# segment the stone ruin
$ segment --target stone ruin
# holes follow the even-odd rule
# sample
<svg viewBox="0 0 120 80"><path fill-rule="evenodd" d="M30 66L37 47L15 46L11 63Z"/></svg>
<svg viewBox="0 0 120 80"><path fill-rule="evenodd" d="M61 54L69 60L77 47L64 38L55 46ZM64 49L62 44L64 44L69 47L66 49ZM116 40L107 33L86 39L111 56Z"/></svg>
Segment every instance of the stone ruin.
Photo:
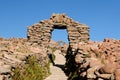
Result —
<svg viewBox="0 0 120 80"><path fill-rule="evenodd" d="M41 45L46 45L50 42L51 38L52 32L54 29L67 29L68 37L68 39L70 46L74 46L73 45L78 43L79 42L84 41L82 42L87 42L89 39L89 28L88 26L84 24L79 24L81 23L77 22L70 18L65 14L51 14L53 15L49 18L51 19L45 20L43 20L38 23L28 27L28 31L27 34L28 40L32 42L32 43L43 44Z"/></svg>

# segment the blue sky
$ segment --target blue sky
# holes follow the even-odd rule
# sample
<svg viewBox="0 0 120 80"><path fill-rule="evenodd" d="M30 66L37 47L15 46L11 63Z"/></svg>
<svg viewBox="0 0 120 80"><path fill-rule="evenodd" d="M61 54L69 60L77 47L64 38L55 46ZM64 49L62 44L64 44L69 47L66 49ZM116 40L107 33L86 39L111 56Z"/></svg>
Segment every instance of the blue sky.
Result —
<svg viewBox="0 0 120 80"><path fill-rule="evenodd" d="M100 41L104 39L105 38L111 38L120 39L120 0L0 0L0 37L10 38L11 37L18 37L16 38L22 37L26 38L27 25L28 26L30 26L35 23L38 23L40 20L49 19L52 13L65 13L74 20L83 23L87 24L90 28L90 36L91 40L98 41ZM55 30L53 33L53 39L67 41L67 32L60 30ZM54 35L55 34L57 35Z"/></svg>

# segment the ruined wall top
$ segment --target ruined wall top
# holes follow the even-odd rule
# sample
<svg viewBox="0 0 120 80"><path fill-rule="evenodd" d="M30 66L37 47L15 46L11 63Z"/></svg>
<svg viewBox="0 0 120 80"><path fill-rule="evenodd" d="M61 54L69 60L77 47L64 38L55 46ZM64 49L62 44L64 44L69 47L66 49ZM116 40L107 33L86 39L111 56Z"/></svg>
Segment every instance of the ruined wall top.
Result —
<svg viewBox="0 0 120 80"><path fill-rule="evenodd" d="M54 24L52 25L57 25L58 22L58 25L70 25L74 23L75 23L72 19L67 16L65 15L67 14L52 14L52 17L51 15L50 20L52 20ZM59 24L60 23L62 24Z"/></svg>
<svg viewBox="0 0 120 80"><path fill-rule="evenodd" d="M51 19L45 20L41 20L40 23L49 23L49 25L58 25L59 27L64 26L69 26L67 25L74 26L84 25L84 27L88 27L88 26L84 24L80 24L79 22L75 21L71 18L66 15L65 13L61 14L57 14L53 13L50 18Z"/></svg>

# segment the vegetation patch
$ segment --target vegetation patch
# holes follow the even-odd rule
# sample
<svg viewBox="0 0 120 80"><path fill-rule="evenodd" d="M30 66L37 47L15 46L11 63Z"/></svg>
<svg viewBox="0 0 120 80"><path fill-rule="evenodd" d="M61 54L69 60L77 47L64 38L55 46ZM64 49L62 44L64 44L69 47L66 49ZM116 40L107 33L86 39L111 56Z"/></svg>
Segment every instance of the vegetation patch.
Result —
<svg viewBox="0 0 120 80"><path fill-rule="evenodd" d="M19 67L19 66L16 68L15 69L13 72L14 72L14 75L12 77L13 80L44 80L44 78L48 76L50 74L49 67L49 63L45 65L47 66L42 67L41 65L37 63L35 57L31 56L33 57L28 58L25 65L23 66L25 67Z"/></svg>

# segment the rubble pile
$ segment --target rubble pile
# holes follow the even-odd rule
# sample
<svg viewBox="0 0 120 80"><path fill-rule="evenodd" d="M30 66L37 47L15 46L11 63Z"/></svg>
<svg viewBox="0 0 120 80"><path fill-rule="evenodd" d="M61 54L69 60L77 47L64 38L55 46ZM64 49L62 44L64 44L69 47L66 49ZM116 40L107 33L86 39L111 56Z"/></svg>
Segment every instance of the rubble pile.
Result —
<svg viewBox="0 0 120 80"><path fill-rule="evenodd" d="M34 45L30 45L32 44L26 40L28 39L18 38L20 39L14 38L8 39L0 38L0 80L11 80L11 76L14 74L13 71L17 66L21 66L25 64L26 61L25 61L27 57L32 56L36 56L36 59L38 63L44 67L44 64L45 66L48 62L47 54L46 53L46 49L43 47L38 46Z"/></svg>
<svg viewBox="0 0 120 80"><path fill-rule="evenodd" d="M97 42L89 41L86 43L84 43L80 42L77 46L76 52L74 56L75 56L75 64L76 64L78 69L77 72L77 73L80 78L80 79L87 80L97 80L95 79L100 80L120 80L120 40L108 39L104 39L104 41L102 42ZM73 53L75 52L74 50Z"/></svg>

